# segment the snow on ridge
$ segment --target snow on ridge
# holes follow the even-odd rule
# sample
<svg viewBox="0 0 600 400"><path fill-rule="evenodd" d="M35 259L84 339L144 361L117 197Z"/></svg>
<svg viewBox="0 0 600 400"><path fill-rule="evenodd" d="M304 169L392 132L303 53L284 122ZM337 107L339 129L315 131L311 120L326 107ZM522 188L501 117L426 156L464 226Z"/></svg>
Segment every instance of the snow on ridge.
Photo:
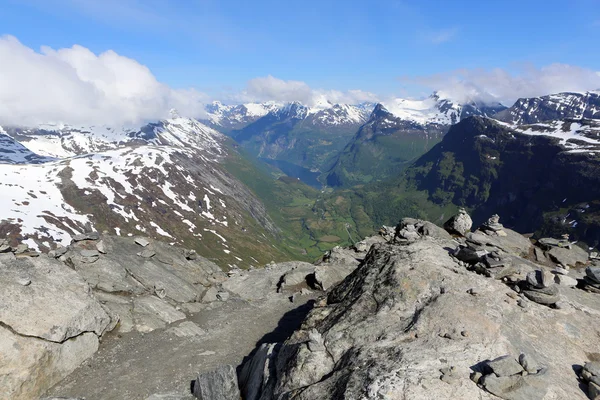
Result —
<svg viewBox="0 0 600 400"><path fill-rule="evenodd" d="M537 136L547 136L559 138L561 145L574 149L586 148L586 145L578 145L568 140L575 140L587 143L587 145L600 146L600 126L588 126L578 122L557 120L533 125L518 126L514 128L517 132L528 135ZM595 139L589 137L592 132L599 138ZM587 136L583 134L588 134Z"/></svg>
<svg viewBox="0 0 600 400"><path fill-rule="evenodd" d="M435 123L448 125L458 121L460 114L461 106L453 103L446 103L451 106L446 112L442 112L439 107L440 103L435 97L429 97L422 100L401 99L399 98L383 103L382 103L387 110L395 116L401 119L415 122L423 125L429 123Z"/></svg>

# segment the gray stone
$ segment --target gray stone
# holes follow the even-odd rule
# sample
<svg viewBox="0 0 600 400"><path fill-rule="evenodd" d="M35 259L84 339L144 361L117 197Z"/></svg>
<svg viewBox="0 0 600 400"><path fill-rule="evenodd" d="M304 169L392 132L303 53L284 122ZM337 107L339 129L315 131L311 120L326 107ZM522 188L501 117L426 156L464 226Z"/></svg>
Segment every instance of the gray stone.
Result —
<svg viewBox="0 0 600 400"><path fill-rule="evenodd" d="M525 370L529 373L537 373L538 369L539 369L538 364L531 356L524 353L521 353L519 357L519 362L523 368Z"/></svg>
<svg viewBox="0 0 600 400"><path fill-rule="evenodd" d="M68 247L62 246L58 246L55 250L55 257L57 258L67 253L68 249Z"/></svg>
<svg viewBox="0 0 600 400"><path fill-rule="evenodd" d="M61 342L85 332L94 332L100 336L110 322L110 318L90 293L87 283L74 271L63 264L51 258L30 258L4 262L0 266L0 292L3 298L0 310L0 321L11 327L16 333L36 337L55 342ZM24 272L33 283L27 286L18 283Z"/></svg>
<svg viewBox="0 0 600 400"><path fill-rule="evenodd" d="M444 224L444 228L450 233L456 233L464 236L471 228L473 223L471 218L465 209L461 208L458 213L452 217Z"/></svg>
<svg viewBox="0 0 600 400"><path fill-rule="evenodd" d="M110 318L90 292L88 284L74 271L59 261L47 257L12 259L1 257L0 262L0 291L2 298L0 309L0 380L2 388L0 397L8 399L32 399L37 398L52 386L69 374L98 349L99 338L111 324ZM27 278L23 281L25 273Z"/></svg>
<svg viewBox="0 0 600 400"><path fill-rule="evenodd" d="M320 287L323 290L328 290L343 280L355 270L356 266L352 264L322 264L315 267L314 280Z"/></svg>
<svg viewBox="0 0 600 400"><path fill-rule="evenodd" d="M586 268L585 272L587 277L594 282L600 284L600 267L591 267L591 266Z"/></svg>
<svg viewBox="0 0 600 400"><path fill-rule="evenodd" d="M104 243L105 242L101 240L96 243L96 249L97 249L99 253L106 254L106 247Z"/></svg>
<svg viewBox="0 0 600 400"><path fill-rule="evenodd" d="M534 375L523 376L518 375L498 377L492 374L483 377L481 380L482 384L487 391L505 400L542 400L545 396L547 392L547 386L544 386L545 382Z"/></svg>
<svg viewBox="0 0 600 400"><path fill-rule="evenodd" d="M366 242L365 241L361 241L354 244L354 247L357 252L367 252L369 248Z"/></svg>
<svg viewBox="0 0 600 400"><path fill-rule="evenodd" d="M490 367L497 376L502 377L518 374L523 371L523 367L512 356L505 356L499 357L486 363L488 367Z"/></svg>
<svg viewBox="0 0 600 400"><path fill-rule="evenodd" d="M137 255L143 258L152 258L156 253L154 250L147 248L142 251L137 253Z"/></svg>
<svg viewBox="0 0 600 400"><path fill-rule="evenodd" d="M538 292L529 290L524 290L523 293L528 299L539 304L546 305L552 305L560 300L560 295L551 295Z"/></svg>
<svg viewBox="0 0 600 400"><path fill-rule="evenodd" d="M27 278L19 278L17 281L17 283L23 286L29 286L31 283L31 279Z"/></svg>
<svg viewBox="0 0 600 400"><path fill-rule="evenodd" d="M577 280L571 277L565 275L557 274L555 278L556 283L562 286L573 287L577 286L578 282Z"/></svg>
<svg viewBox="0 0 600 400"><path fill-rule="evenodd" d="M143 296L134 299L134 306L133 313L136 330L140 332L149 332L163 327L176 321L187 318L185 314L177 310L169 304L155 296Z"/></svg>
<svg viewBox="0 0 600 400"><path fill-rule="evenodd" d="M551 238L542 238L538 240L538 244L545 250L548 250L554 247L559 247L557 246L561 245L562 241L557 239Z"/></svg>
<svg viewBox="0 0 600 400"><path fill-rule="evenodd" d="M241 396L238 386L237 374L234 367L230 365L226 365L218 368L212 371L199 374L194 382L192 391L194 396L198 399L205 400L240 400Z"/></svg>
<svg viewBox="0 0 600 400"><path fill-rule="evenodd" d="M270 374L273 366L271 365L277 353L276 350L277 345L273 342L268 344L262 344L250 360L244 364L239 375L239 386L244 399L247 400L259 400L262 391L267 388L267 384L270 378Z"/></svg>
<svg viewBox="0 0 600 400"><path fill-rule="evenodd" d="M202 298L202 302L204 303L208 303L213 302L218 300L217 295L219 293L218 289L214 287L210 287L205 293L203 297Z"/></svg>
<svg viewBox="0 0 600 400"><path fill-rule="evenodd" d="M584 370L595 376L600 376L600 361L594 361L592 362L586 362L584 365Z"/></svg>
<svg viewBox="0 0 600 400"><path fill-rule="evenodd" d="M557 274L563 275L567 275L569 274L569 270L565 268L560 267L556 267L553 272L555 272Z"/></svg>
<svg viewBox="0 0 600 400"><path fill-rule="evenodd" d="M27 244L23 243L21 243L15 248L14 253L17 254L22 254L28 251L29 250L29 246Z"/></svg>
<svg viewBox="0 0 600 400"><path fill-rule="evenodd" d="M99 257L100 253L96 250L90 250L84 249L80 251L80 255L83 257Z"/></svg>
<svg viewBox="0 0 600 400"><path fill-rule="evenodd" d="M593 382L589 382L588 385L588 394L591 400L597 400L600 396L600 384L597 384Z"/></svg>
<svg viewBox="0 0 600 400"><path fill-rule="evenodd" d="M97 240L100 238L100 234L97 232L88 232L86 233L78 234L73 236L72 239L75 242L77 242L85 240Z"/></svg>
<svg viewBox="0 0 600 400"><path fill-rule="evenodd" d="M135 239L135 243L143 247L145 247L149 245L150 244L149 240L148 240L144 238L139 237Z"/></svg>
<svg viewBox="0 0 600 400"><path fill-rule="evenodd" d="M526 281L528 285L532 288L543 288L548 287L554 283L554 275L548 271L542 270L536 270L528 273L526 277Z"/></svg>
<svg viewBox="0 0 600 400"><path fill-rule="evenodd" d="M571 249L559 247L554 247L549 250L547 254L553 261L563 265L568 266L574 267L578 264L585 264L588 260L588 253L584 250L578 246L572 246Z"/></svg>
<svg viewBox="0 0 600 400"><path fill-rule="evenodd" d="M229 292L223 291L221 291L216 294L216 298L221 301L226 302L228 299L229 301L230 296Z"/></svg>
<svg viewBox="0 0 600 400"><path fill-rule="evenodd" d="M552 286L538 288L530 287L524 289L527 290L531 292L541 293L547 295L557 295L559 294L559 290L557 285L555 284L550 285Z"/></svg>
<svg viewBox="0 0 600 400"><path fill-rule="evenodd" d="M8 242L7 240L3 240L1 244L0 245L0 253L3 253L12 252L13 249L12 248Z"/></svg>
<svg viewBox="0 0 600 400"><path fill-rule="evenodd" d="M194 250L185 250L184 253L185 258L192 261L197 259L198 257L198 255L196 251Z"/></svg>
<svg viewBox="0 0 600 400"><path fill-rule="evenodd" d="M190 283L186 280L175 274L175 271L169 271L164 269L162 264L158 264L146 259L140 259L140 262L128 264L125 269L139 282L144 285L147 289L152 290L156 287L163 288L166 292L167 297L177 302L193 302L201 295L200 288Z"/></svg>
<svg viewBox="0 0 600 400"><path fill-rule="evenodd" d="M309 333L309 340L307 344L308 348L311 352L326 351L323 340L322 336L316 329L312 329Z"/></svg>
<svg viewBox="0 0 600 400"><path fill-rule="evenodd" d="M82 241L87 239L87 235L84 233L80 234L77 234L71 237L74 242Z"/></svg>
<svg viewBox="0 0 600 400"><path fill-rule="evenodd" d="M534 250L534 255L537 261L540 263L544 264L548 261L544 254L543 250L537 247L535 247Z"/></svg>

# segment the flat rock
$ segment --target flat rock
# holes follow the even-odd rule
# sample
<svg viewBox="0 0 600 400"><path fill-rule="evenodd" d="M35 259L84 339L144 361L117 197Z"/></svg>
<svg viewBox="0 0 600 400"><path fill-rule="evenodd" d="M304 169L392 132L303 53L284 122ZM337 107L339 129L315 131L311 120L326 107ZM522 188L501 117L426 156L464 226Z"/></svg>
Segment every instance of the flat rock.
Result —
<svg viewBox="0 0 600 400"><path fill-rule="evenodd" d="M135 243L143 247L145 247L149 245L150 244L149 240L148 240L144 238L139 237L135 239Z"/></svg>
<svg viewBox="0 0 600 400"><path fill-rule="evenodd" d="M90 250L84 249L80 251L80 255L83 257L99 257L100 254L98 250Z"/></svg>
<svg viewBox="0 0 600 400"><path fill-rule="evenodd" d="M535 375L530 375L524 376L518 375L498 377L492 374L483 377L480 381L487 391L505 400L543 400L548 390L545 381Z"/></svg>
<svg viewBox="0 0 600 400"><path fill-rule="evenodd" d="M0 321L21 335L32 336L59 343L86 332L93 332L98 335L102 334L110 323L110 318L91 294L88 285L77 273L60 262L44 257L12 260L14 261L0 261L0 292L3 300L0 309ZM18 283L25 273L31 284L24 286Z"/></svg>
<svg viewBox="0 0 600 400"><path fill-rule="evenodd" d="M167 330L167 332L172 333L179 337L198 337L206 335L207 331L202 328L191 321L184 321L178 325Z"/></svg>
<svg viewBox="0 0 600 400"><path fill-rule="evenodd" d="M560 274L555 275L555 282L560 285L562 286L573 287L577 286L578 282L577 280L569 276Z"/></svg>
<svg viewBox="0 0 600 400"><path fill-rule="evenodd" d="M139 332L149 332L156 329L165 327L166 325L186 318L185 314L179 311L164 301L154 296L145 296L134 299L134 307L133 312L136 328Z"/></svg>
<svg viewBox="0 0 600 400"><path fill-rule="evenodd" d="M23 400L38 399L44 392L70 374L83 362L89 358L97 351L99 344L98 337L92 332L86 332L60 343L17 335L0 325L0 352L1 356L0 369L0 380L2 387L0 399Z"/></svg>
<svg viewBox="0 0 600 400"><path fill-rule="evenodd" d="M137 255L143 258L149 258L153 257L156 253L154 250L146 248L142 251L137 253Z"/></svg>
<svg viewBox="0 0 600 400"><path fill-rule="evenodd" d="M578 246L574 245L571 249L559 247L552 247L547 253L548 255L553 261L563 265L574 267L578 264L583 264L587 262L589 257L587 252Z"/></svg>
<svg viewBox="0 0 600 400"><path fill-rule="evenodd" d="M526 277L526 281L528 285L532 288L543 288L551 286L554 282L554 275L548 271L544 270L536 270L528 273Z"/></svg>
<svg viewBox="0 0 600 400"><path fill-rule="evenodd" d="M557 295L546 294L531 290L523 290L523 294L530 300L539 304L546 305L552 305L556 303L560 300L560 295L556 294Z"/></svg>
<svg viewBox="0 0 600 400"><path fill-rule="evenodd" d="M587 277L594 282L600 284L600 267L591 267L591 266L586 268L585 272Z"/></svg>
<svg viewBox="0 0 600 400"><path fill-rule="evenodd" d="M503 356L487 362L487 366L490 367L497 376L502 377L518 374L522 372L523 368L519 362L512 357L507 355L508 356Z"/></svg>
<svg viewBox="0 0 600 400"><path fill-rule="evenodd" d="M163 264L157 264L151 261L144 261L129 265L126 269L133 277L147 288L153 290L157 287L164 289L166 297L178 302L194 302L201 294L200 289L191 284L186 280L163 268Z"/></svg>
<svg viewBox="0 0 600 400"><path fill-rule="evenodd" d="M193 384L193 388L192 392L197 399L206 400L240 400L241 396L240 392L238 388L238 383L236 371L234 367L230 365L224 365L212 371L199 374Z"/></svg>

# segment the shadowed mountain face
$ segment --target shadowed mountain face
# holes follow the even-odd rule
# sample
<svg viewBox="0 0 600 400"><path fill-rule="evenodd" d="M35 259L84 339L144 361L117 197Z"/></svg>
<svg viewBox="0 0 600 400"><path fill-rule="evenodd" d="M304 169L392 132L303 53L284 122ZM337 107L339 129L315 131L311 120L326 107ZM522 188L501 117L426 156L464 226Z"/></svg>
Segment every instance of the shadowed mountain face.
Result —
<svg viewBox="0 0 600 400"><path fill-rule="evenodd" d="M414 164L407 172L407 182L420 190L426 190L431 201L440 205L451 203L473 208L475 221L480 223L492 213L504 214L506 223L522 231L533 231L540 230L556 234L570 231L595 246L600 240L600 227L598 215L600 188L600 123L595 120L563 120L532 125L510 126L489 119L474 117L453 126L443 140Z"/></svg>
<svg viewBox="0 0 600 400"><path fill-rule="evenodd" d="M362 126L340 154L326 177L327 185L335 187L345 187L377 181L395 176L417 158L428 151L439 142L452 124L473 115L491 115L506 107L499 105L484 105L473 102L461 105L435 95L422 101L397 100L386 105L378 104L366 124Z"/></svg>
<svg viewBox="0 0 600 400"><path fill-rule="evenodd" d="M600 119L600 93L596 92L587 92L583 93L561 93L538 97L520 99L510 108L498 113L494 118L504 122L520 125L525 124L533 124L545 121L558 120L567 118L578 119Z"/></svg>

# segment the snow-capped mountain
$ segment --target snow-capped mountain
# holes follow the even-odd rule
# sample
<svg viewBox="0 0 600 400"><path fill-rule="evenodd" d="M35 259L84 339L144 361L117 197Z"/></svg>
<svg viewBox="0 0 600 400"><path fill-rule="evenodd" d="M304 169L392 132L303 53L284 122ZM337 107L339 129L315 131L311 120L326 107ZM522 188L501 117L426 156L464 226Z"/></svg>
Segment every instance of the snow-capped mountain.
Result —
<svg viewBox="0 0 600 400"><path fill-rule="evenodd" d="M465 103L459 103L440 93L435 93L424 100L395 99L377 105L366 122L358 131L339 155L326 177L327 184L331 186L346 186L365 183L393 176L440 141L451 125L471 116L488 116L506 108L500 103L487 104L476 101L469 101Z"/></svg>
<svg viewBox="0 0 600 400"><path fill-rule="evenodd" d="M367 121L369 116L373 109L374 104L368 103L364 103L357 105L321 103L313 107L305 106L298 102L293 102L286 104L272 113L275 116L280 120L292 119L299 120L306 120L306 124L325 128L330 127L353 126L360 125Z"/></svg>
<svg viewBox="0 0 600 400"><path fill-rule="evenodd" d="M495 115L493 118L516 125L529 124L553 120L559 120L567 118L578 119L600 119L600 91L589 91L591 92L577 93L567 92L538 97L528 98L524 98L517 100L513 106Z"/></svg>
<svg viewBox="0 0 600 400"><path fill-rule="evenodd" d="M231 130L240 129L252 123L271 112L276 111L284 105L276 102L250 103L235 105L225 105L218 101L215 101L205 106L205 110L208 115L202 121L213 127L226 132Z"/></svg>
<svg viewBox="0 0 600 400"><path fill-rule="evenodd" d="M445 125L452 125L467 117L476 115L481 116L490 116L507 108L499 103L495 103L489 104L474 100L470 100L462 103L453 100L443 93L436 92L425 99L419 100L403 99L399 98L383 103L384 108L400 120L413 122L422 125L432 124Z"/></svg>
<svg viewBox="0 0 600 400"><path fill-rule="evenodd" d="M223 264L254 265L271 260L273 249L268 240L277 230L267 215L264 207L248 188L229 174L222 166L222 161L231 151L227 137L193 119L180 117L174 114L172 118L145 125L137 129L116 129L101 127L45 126L41 128L4 127L0 140L4 144L0 159L0 203L3 210L0 230L11 237L24 239L33 248L50 248L55 241L68 245L72 235L91 230L106 230L117 235L142 235L158 238L195 249ZM248 236L246 228L251 226L254 234Z"/></svg>
<svg viewBox="0 0 600 400"><path fill-rule="evenodd" d="M308 120L309 124L322 127L333 126L350 126L364 123L368 118L374 106L372 103L364 103L356 105L342 104L335 104L323 99L311 107L298 102L279 103L275 102L249 103L237 105L225 105L217 101L207 105L206 110L208 117L203 120L213 127L227 133L236 130L241 130L265 116L280 120Z"/></svg>

